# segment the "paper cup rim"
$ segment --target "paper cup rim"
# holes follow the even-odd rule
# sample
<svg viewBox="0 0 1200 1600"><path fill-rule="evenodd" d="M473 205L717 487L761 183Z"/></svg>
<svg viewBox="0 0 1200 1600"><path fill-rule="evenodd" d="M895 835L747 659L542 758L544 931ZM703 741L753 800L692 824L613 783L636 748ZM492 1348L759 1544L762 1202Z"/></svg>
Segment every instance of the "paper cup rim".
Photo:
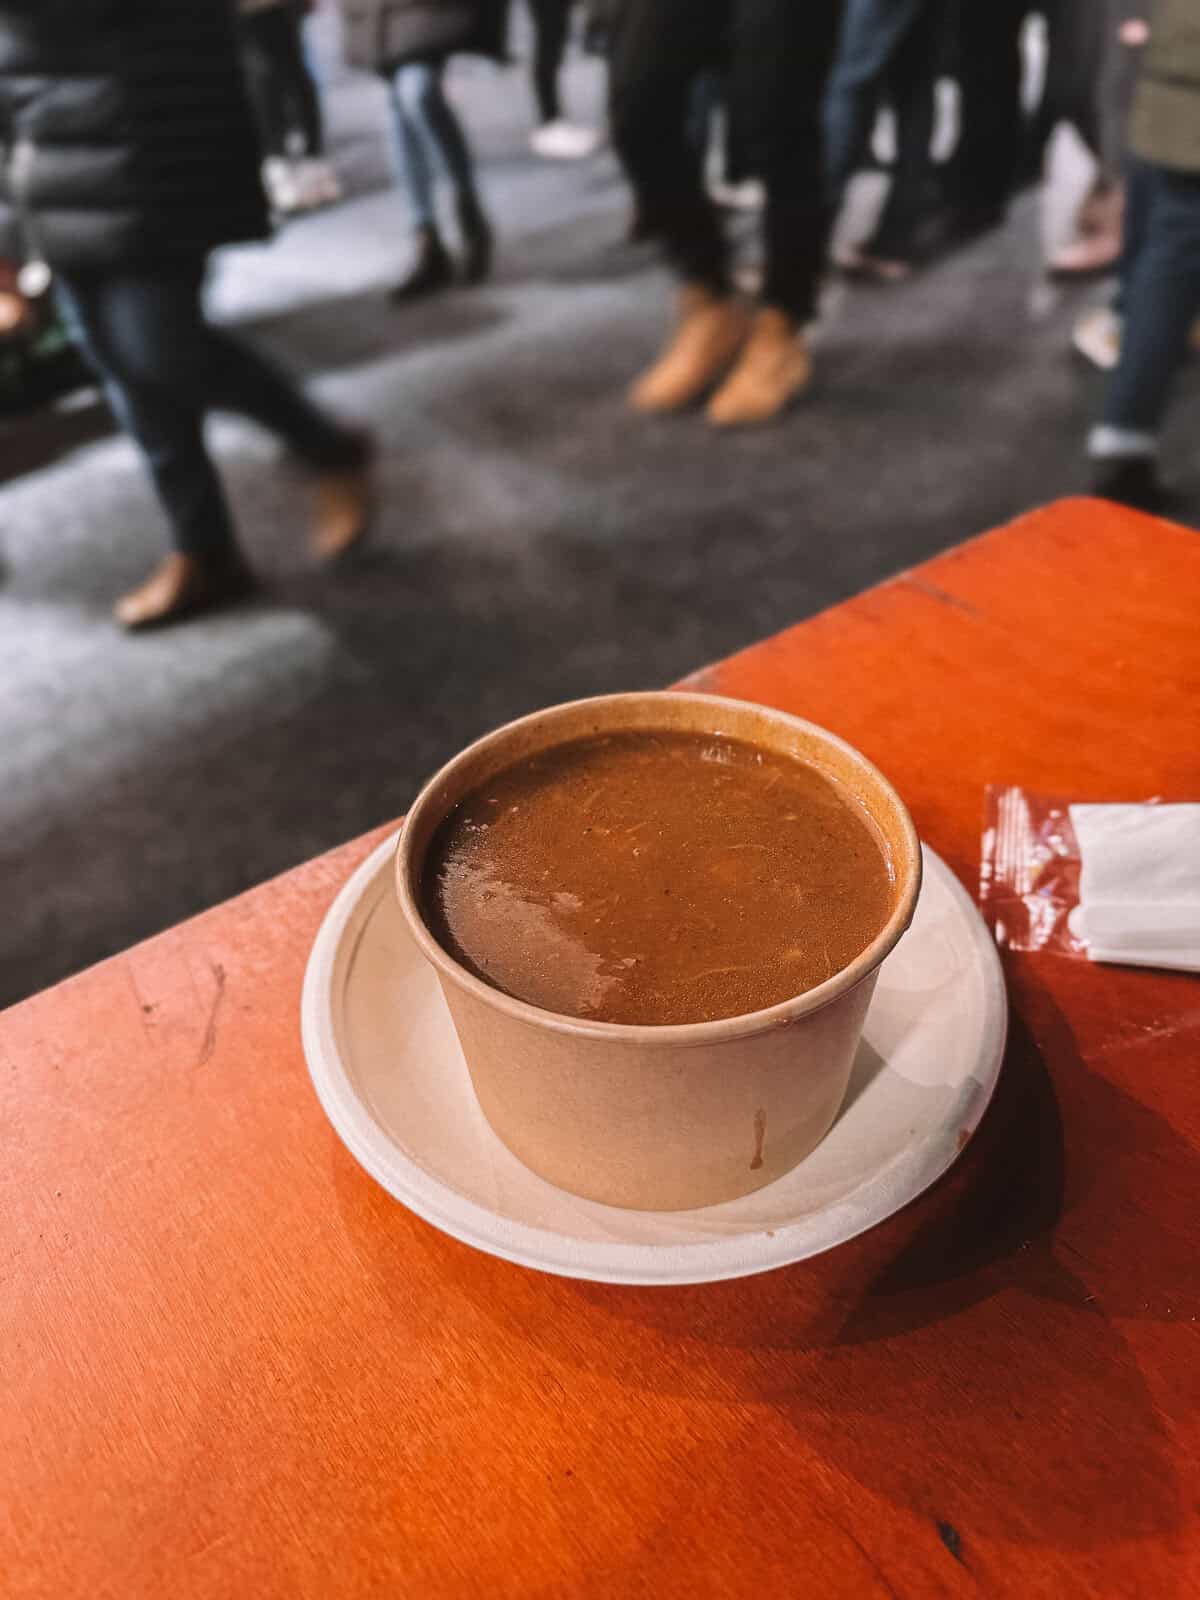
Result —
<svg viewBox="0 0 1200 1600"><path fill-rule="evenodd" d="M693 691L654 690L589 697L551 705L511 720L483 735L450 759L424 784L404 819L394 854L394 885L405 920L422 953L443 978L507 1017L539 1029L644 1047L705 1046L768 1032L814 1014L853 989L879 967L911 923L921 885L922 861L919 839L904 801L880 769L846 740L810 720L755 702ZM883 928L856 958L820 985L770 1007L715 1020L673 1024L633 1024L597 1021L548 1010L499 990L476 976L449 954L427 927L412 886L418 875L409 844L430 810L439 811L435 828L454 806L442 803L442 795L458 772L490 747L510 741L517 731L588 708L632 706L671 699L765 717L834 747L890 800L898 820L907 861L898 861L900 883L895 906ZM642 724L636 731L651 731Z"/></svg>

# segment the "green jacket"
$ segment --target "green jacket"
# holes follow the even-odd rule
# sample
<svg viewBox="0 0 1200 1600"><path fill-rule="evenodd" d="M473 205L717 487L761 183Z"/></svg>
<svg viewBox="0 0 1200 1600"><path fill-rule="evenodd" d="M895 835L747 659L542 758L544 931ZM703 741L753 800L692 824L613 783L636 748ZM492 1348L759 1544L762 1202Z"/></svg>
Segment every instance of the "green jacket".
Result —
<svg viewBox="0 0 1200 1600"><path fill-rule="evenodd" d="M1200 173L1200 0L1156 0L1150 39L1146 47L1140 83L1135 95L1129 139L1136 155L1155 164L1182 171Z"/></svg>

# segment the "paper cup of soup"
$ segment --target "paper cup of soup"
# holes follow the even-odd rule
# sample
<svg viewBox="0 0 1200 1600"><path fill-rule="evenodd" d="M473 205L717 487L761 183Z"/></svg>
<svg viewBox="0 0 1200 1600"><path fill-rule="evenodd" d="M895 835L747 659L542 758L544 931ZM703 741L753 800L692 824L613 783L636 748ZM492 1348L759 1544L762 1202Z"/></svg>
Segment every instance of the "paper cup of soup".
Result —
<svg viewBox="0 0 1200 1600"><path fill-rule="evenodd" d="M422 790L403 827L396 859L396 887L407 924L442 985L480 1105L498 1137L529 1167L564 1190L617 1206L671 1211L731 1200L776 1180L803 1159L827 1133L841 1106L879 966L911 921L922 876L919 842L903 802L880 772L848 744L810 722L761 706L696 693L619 694L552 707L499 728L456 756Z"/></svg>

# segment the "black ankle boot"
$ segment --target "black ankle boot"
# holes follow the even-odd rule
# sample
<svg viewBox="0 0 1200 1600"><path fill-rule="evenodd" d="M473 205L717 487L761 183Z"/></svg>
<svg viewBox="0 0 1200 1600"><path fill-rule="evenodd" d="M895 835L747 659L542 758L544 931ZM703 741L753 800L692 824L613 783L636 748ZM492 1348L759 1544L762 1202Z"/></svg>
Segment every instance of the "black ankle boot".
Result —
<svg viewBox="0 0 1200 1600"><path fill-rule="evenodd" d="M450 257L435 226L426 224L417 230L414 259L407 274L390 292L392 302L401 303L433 293L450 285L453 280L453 269Z"/></svg>
<svg viewBox="0 0 1200 1600"><path fill-rule="evenodd" d="M1159 478L1155 458L1148 456L1138 456L1095 462L1091 490L1092 495L1153 514L1167 517L1180 508L1180 497L1164 486Z"/></svg>
<svg viewBox="0 0 1200 1600"><path fill-rule="evenodd" d="M459 219L464 248L463 259L463 279L468 284L479 284L489 276L491 270L493 249L493 233L485 214L477 198L459 202Z"/></svg>

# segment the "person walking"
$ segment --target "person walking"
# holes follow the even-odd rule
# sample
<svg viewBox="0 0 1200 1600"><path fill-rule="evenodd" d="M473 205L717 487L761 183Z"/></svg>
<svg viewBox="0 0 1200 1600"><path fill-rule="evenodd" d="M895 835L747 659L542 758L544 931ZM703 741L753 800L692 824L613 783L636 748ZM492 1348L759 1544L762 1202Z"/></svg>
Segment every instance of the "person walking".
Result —
<svg viewBox="0 0 1200 1600"><path fill-rule="evenodd" d="M883 282L900 281L910 274L917 249L917 235L922 223L936 212L931 151L936 116L935 81L947 11L945 0L848 0L825 104L825 144L830 206L835 215L840 208L849 182L866 151L879 107L884 100L893 106L896 128L896 158L886 201L870 239L841 253L838 264L848 271Z"/></svg>
<svg viewBox="0 0 1200 1600"><path fill-rule="evenodd" d="M257 169L257 150L227 0L179 0L169 8L126 0L94 0L84 11L70 0L0 0L0 188L0 255L26 259L23 281L54 276L66 319L103 381L113 411L142 453L165 513L173 549L147 580L118 603L115 617L128 628L148 627L224 603L247 590L253 579L235 541L230 511L204 440L203 423L210 408L241 412L280 435L315 474L318 492L315 541L324 554L339 554L363 533L368 509L368 441L362 433L328 416L264 359L206 321L200 300L207 256L217 245L264 237L267 217Z"/></svg>
<svg viewBox="0 0 1200 1600"><path fill-rule="evenodd" d="M1121 277L1123 323L1119 359L1107 387L1100 418L1087 441L1096 494L1149 510L1165 509L1169 498L1157 475L1159 435L1178 371L1187 355L1190 329L1200 313L1200 15L1193 0L1156 0L1130 125L1130 146L1137 166L1129 187L1137 197L1137 226L1127 229Z"/></svg>
<svg viewBox="0 0 1200 1600"><path fill-rule="evenodd" d="M841 0L619 0L613 25L610 88L613 141L633 185L639 213L651 220L681 281L676 326L661 357L632 387L629 401L641 413L685 410L713 389L706 416L718 427L760 424L779 416L811 381L811 362L803 329L813 316L825 258L830 218L822 156L821 105L840 22ZM696 78L708 70L727 72L728 98L751 169L765 184L764 236L766 263L760 304L752 317L733 293L728 247L718 214L705 190L700 162L689 134L689 102Z"/></svg>
<svg viewBox="0 0 1200 1600"><path fill-rule="evenodd" d="M476 285L489 276L494 238L479 192L468 138L444 90L445 69L451 55L466 52L504 59L508 0L340 0L346 64L379 74L387 85L393 114L401 178L407 189L414 231L414 254L408 271L392 291L392 300L400 304L445 289L455 281L455 267L443 237L437 214L434 162L440 162L452 182L463 249L461 273L464 282Z"/></svg>
<svg viewBox="0 0 1200 1600"><path fill-rule="evenodd" d="M593 155L599 146L600 138L596 130L567 120L563 113L560 89L561 72L567 45L574 0L528 0L534 28L534 51L532 67L532 81L539 122L530 139L533 152L549 160L577 160Z"/></svg>
<svg viewBox="0 0 1200 1600"><path fill-rule="evenodd" d="M285 216L337 201L341 192L338 177L324 155L324 128L319 96L304 50L303 21L314 0L238 0L239 34L244 65L264 157L263 176L274 211Z"/></svg>

